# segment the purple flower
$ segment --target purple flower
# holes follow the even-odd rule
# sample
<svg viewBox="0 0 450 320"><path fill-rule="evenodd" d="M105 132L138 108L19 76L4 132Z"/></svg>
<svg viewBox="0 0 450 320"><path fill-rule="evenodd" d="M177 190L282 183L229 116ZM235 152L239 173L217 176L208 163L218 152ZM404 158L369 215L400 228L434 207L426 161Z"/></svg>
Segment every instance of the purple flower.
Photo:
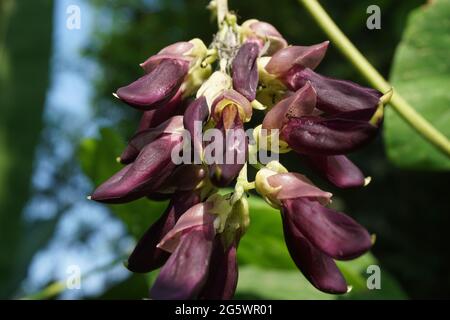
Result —
<svg viewBox="0 0 450 320"><path fill-rule="evenodd" d="M285 124L293 117L300 117L306 115L311 115L314 111L316 107L317 96L315 90L308 82L307 84L295 92L289 95L280 101L271 108L264 118L262 125L262 129L282 129Z"/></svg>
<svg viewBox="0 0 450 320"><path fill-rule="evenodd" d="M342 274L333 259L329 257L313 246L310 241L307 240L289 219L289 215L283 215L283 229L285 241L289 252L293 260L298 268L314 287L324 292L335 294L343 293L347 292L347 284Z"/></svg>
<svg viewBox="0 0 450 320"><path fill-rule="evenodd" d="M173 149L181 148L182 142L182 134L173 133L171 134L164 134L146 145L142 149L134 162L129 164L122 169L106 181L95 190L91 197L92 200L109 203L122 203L131 201L145 196L157 190L165 181L176 167L172 160L171 155Z"/></svg>
<svg viewBox="0 0 450 320"><path fill-rule="evenodd" d="M209 274L207 280L202 289L199 295L199 299L214 300L229 300L233 298L237 285L238 278L237 251L237 244L234 242L226 248L220 236L216 236L214 243L214 249L210 261Z"/></svg>
<svg viewBox="0 0 450 320"><path fill-rule="evenodd" d="M331 183L340 188L351 188L364 186L367 182L367 180L359 168L347 157L343 155L332 156L312 155L301 155L301 158L305 159L309 166L330 181Z"/></svg>
<svg viewBox="0 0 450 320"><path fill-rule="evenodd" d="M152 271L161 267L166 262L170 255L167 251L157 248L157 245L163 238L175 225L181 215L191 207L200 202L200 196L197 192L187 191L178 192L173 195L169 204L166 210L156 222L152 225L150 227L140 239L132 253L128 259L127 266L128 269L133 272L144 273Z"/></svg>
<svg viewBox="0 0 450 320"><path fill-rule="evenodd" d="M94 200L107 203L123 203L143 197L156 201L170 200L167 209L143 235L127 261L127 268L134 272L148 272L162 268L150 291L151 299L232 299L238 282L237 247L249 224L249 205L245 195L254 188L269 205L280 209L286 246L294 262L309 281L318 289L330 293L347 293L347 284L335 261L353 259L368 251L372 245L370 234L353 219L328 207L332 194L321 190L302 174L288 172L277 160L264 164L260 151L283 153L293 150L317 172L338 187L347 188L366 185L368 180L346 155L364 146L375 137L382 123L383 107L390 96L348 81L326 77L313 71L322 61L329 45L328 41L309 46L290 46L273 25L257 20L249 20L238 26L234 14L228 13L220 24L220 31L209 48L199 39L171 44L140 64L146 74L132 83L117 90L116 97L143 112L138 128L119 158L126 166L98 187L90 197ZM254 144L249 145L244 125L252 120L253 109L266 111L262 124L253 131ZM254 165L255 158L259 160L254 167L258 169L254 182L248 180L247 163ZM230 185L235 179L236 183L232 193L222 196L219 189ZM191 141L183 141L190 133ZM279 145L281 150L268 149ZM281 139L277 142L277 130Z"/></svg>
<svg viewBox="0 0 450 320"><path fill-rule="evenodd" d="M257 176L257 190L266 196L269 201L281 207L285 240L292 258L307 279L318 289L330 293L345 293L347 289L345 280L336 265L333 259L342 260L347 260L355 258L369 250L372 244L370 235L365 229L351 218L342 213L333 210L325 206L331 198L331 194L323 191L316 187L304 176L294 173L277 173L268 169L262 169Z"/></svg>
<svg viewBox="0 0 450 320"><path fill-rule="evenodd" d="M177 42L166 47L161 50L155 55L148 58L145 62L140 64L141 67L148 73L149 73L162 61L167 59L182 60L190 62L193 58L188 55L194 48L194 44L190 42Z"/></svg>
<svg viewBox="0 0 450 320"><path fill-rule="evenodd" d="M206 169L203 165L189 164L182 164L177 167L173 172L166 180L159 189L159 192L167 194L167 193L172 194L178 191L187 191L196 190L199 184L205 179L207 174Z"/></svg>
<svg viewBox="0 0 450 320"><path fill-rule="evenodd" d="M136 133L149 129L154 128L166 121L170 118L174 116L183 114L186 107L186 103L182 99L182 91L178 90L174 97L169 101L162 107L158 109L143 111Z"/></svg>
<svg viewBox="0 0 450 320"><path fill-rule="evenodd" d="M197 297L207 280L209 268L209 264L213 246L214 233L212 225L201 225L201 226L189 228L180 233L180 243L172 253L166 263L161 270L150 292L150 298L161 300L180 300L193 299Z"/></svg>
<svg viewBox="0 0 450 320"><path fill-rule="evenodd" d="M283 79L289 75L292 68L300 68L298 69L309 68L314 69L317 67L324 57L330 41L326 41L319 44L308 46L290 46L280 50L272 56L265 68L269 73ZM294 88L298 89L299 87Z"/></svg>
<svg viewBox="0 0 450 320"><path fill-rule="evenodd" d="M275 53L279 50L287 47L287 42L274 26L266 22L255 20L257 19L246 20L242 25L242 32L244 35L246 42L253 42L257 44L262 50L264 47L266 42L268 42L268 46L266 54L271 55Z"/></svg>
<svg viewBox="0 0 450 320"><path fill-rule="evenodd" d="M227 206L228 201L217 195L209 197L206 202L195 205L185 212L174 226L159 243L158 247L171 253L169 258L163 267L150 292L150 297L154 299L231 299L236 289L238 274L236 252L239 241L248 223L242 215L248 216L248 205L245 199L232 207ZM224 221L219 221L222 214L228 216ZM225 222L223 229L220 225Z"/></svg>
<svg viewBox="0 0 450 320"><path fill-rule="evenodd" d="M155 299L163 300L170 299L196 299L207 280L215 235L214 220L214 216L207 211L211 209L211 203L199 203L188 210L183 214L176 224L165 236L158 245L158 247L171 253L170 257L162 268L159 275L150 291L150 298Z"/></svg>
<svg viewBox="0 0 450 320"><path fill-rule="evenodd" d="M353 151L368 143L374 138L378 131L377 127L366 121L337 118L325 118L317 116L304 116L297 118L291 118L282 129L280 136L292 149L301 154L316 155L342 155Z"/></svg>
<svg viewBox="0 0 450 320"><path fill-rule="evenodd" d="M216 121L216 129L221 130L222 141L213 141L212 144L216 143L223 148L218 147L216 150L221 150L223 154L219 158L221 163L215 162L209 164L209 169L210 179L212 183L219 187L224 187L229 185L237 176L247 160L248 154L248 142L244 130L243 122L251 116L251 107L248 101L241 95L233 90L228 90L214 101L212 114ZM216 158L219 155L213 154Z"/></svg>
<svg viewBox="0 0 450 320"><path fill-rule="evenodd" d="M296 66L292 66L289 72L283 74L283 80L290 79L294 93L289 93L273 107L265 116L262 127L266 129L279 129L281 138L292 149L306 159L311 166L336 186L344 188L363 186L367 181L359 169L344 155L354 151L369 143L378 133L381 120L371 121L380 106L381 93L375 90L362 87L352 82L333 79L322 76L307 68Z"/></svg>
<svg viewBox="0 0 450 320"><path fill-rule="evenodd" d="M232 66L232 70L233 88L238 92L244 96L247 100L252 101L255 99L258 82L258 70L256 62L258 57L259 52L259 48L257 44L249 42L242 45L239 50L236 56L233 60Z"/></svg>
<svg viewBox="0 0 450 320"><path fill-rule="evenodd" d="M215 128L220 130L222 139L219 141L212 142L212 144L217 143L223 146L216 149L215 151L223 151L219 161L209 164L209 173L211 182L218 187L227 187L238 175L248 157L247 150L248 142L244 130L243 124L239 117L236 109L229 106L223 110L221 119Z"/></svg>
<svg viewBox="0 0 450 320"><path fill-rule="evenodd" d="M119 98L135 108L143 110L149 110L153 108L157 108L162 106L172 98L178 91L189 69L189 62L184 60L164 59L157 64L150 72L127 86L119 88L116 93Z"/></svg>
<svg viewBox="0 0 450 320"><path fill-rule="evenodd" d="M141 110L149 110L164 107L177 93L183 95L190 92L194 88L189 88L189 84L182 86L189 76L198 66L198 61L204 58L207 49L201 40L194 39L188 42L179 42L166 47L157 54L149 58L140 65L144 70L146 74L134 82L117 90L116 96L130 105ZM205 76L209 73L205 71ZM199 78L199 74L195 77Z"/></svg>
<svg viewBox="0 0 450 320"><path fill-rule="evenodd" d="M205 124L208 119L210 115L209 109L206 98L203 95L192 102L187 108L184 114L183 122L184 128L188 131L190 135L193 148L194 156L194 160L200 160L202 154L203 148L202 133L203 124ZM202 127L199 130L195 128L196 123L201 123Z"/></svg>
<svg viewBox="0 0 450 320"><path fill-rule="evenodd" d="M156 127L140 131L133 136L129 141L127 146L120 157L120 162L124 164L128 164L133 162L145 146L161 137L165 135L172 134L181 134L183 129L183 116L175 116L170 118Z"/></svg>
<svg viewBox="0 0 450 320"><path fill-rule="evenodd" d="M285 80L286 85L293 90L300 88L308 82L311 83L317 94L317 108L329 115L344 118L359 120L370 120L375 112L382 96L381 92L374 89L363 87L355 83L348 81L330 78L321 75L308 68L302 69L295 68L290 71L291 74Z"/></svg>

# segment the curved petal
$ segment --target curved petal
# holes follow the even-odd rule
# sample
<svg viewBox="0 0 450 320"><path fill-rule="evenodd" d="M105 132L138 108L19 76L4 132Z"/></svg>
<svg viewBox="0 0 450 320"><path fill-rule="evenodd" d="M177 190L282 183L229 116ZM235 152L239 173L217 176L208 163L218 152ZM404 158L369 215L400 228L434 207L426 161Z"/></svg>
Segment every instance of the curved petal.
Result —
<svg viewBox="0 0 450 320"><path fill-rule="evenodd" d="M118 89L116 94L119 98L135 108L143 110L149 110L156 107L159 107L170 99L175 95L183 81L188 71L188 62L180 61L166 59L162 61L150 72L129 85Z"/></svg>
<svg viewBox="0 0 450 320"><path fill-rule="evenodd" d="M214 233L211 226L205 225L204 226L194 227L183 232L180 243L162 268L150 292L150 298L161 300L174 300L195 299L203 287L207 279L208 275L211 254L213 246Z"/></svg>
<svg viewBox="0 0 450 320"><path fill-rule="evenodd" d="M292 70L291 75L285 79L286 85L294 90L303 86L309 81L317 92L317 108L331 115L339 115L341 117L369 121L373 115L379 103L382 93L374 89L364 87L350 81L336 79L323 76L315 72L308 68L299 70L298 69Z"/></svg>
<svg viewBox="0 0 450 320"><path fill-rule="evenodd" d="M179 245L180 239L184 231L189 229L195 227L206 225L213 225L214 220L215 216L208 213L208 211L210 208L211 204L207 203L198 203L186 211L180 218L176 224L164 237L157 246L163 250L170 252L173 252L177 247Z"/></svg>
<svg viewBox="0 0 450 320"><path fill-rule="evenodd" d="M356 258L370 249L372 245L371 238L367 230L351 218L344 214L323 206L316 201L305 198L283 200L283 211L301 233L317 248L329 256L339 260L346 260Z"/></svg>
<svg viewBox="0 0 450 320"><path fill-rule="evenodd" d="M212 300L228 300L233 298L237 286L238 276L238 269L236 251L236 244L234 243L227 248L223 247L222 241L219 236L216 236L214 249L211 258L210 268L208 278L201 293L198 298Z"/></svg>
<svg viewBox="0 0 450 320"><path fill-rule="evenodd" d="M211 110L212 110L211 114L215 121L219 122L222 116L222 111L227 107L233 106L237 108L242 122L247 122L251 119L252 113L252 107L249 101L241 94L234 90L224 90L214 101Z"/></svg>
<svg viewBox="0 0 450 320"><path fill-rule="evenodd" d="M293 94L283 99L270 109L264 118L262 125L262 129L281 129L284 124L292 117L298 117L312 114L316 105L316 94L314 89L309 82Z"/></svg>
<svg viewBox="0 0 450 320"><path fill-rule="evenodd" d="M243 124L235 108L228 105L222 112L222 117L216 127L221 131L222 139L213 142L210 144L223 144L220 146L215 147L215 150L222 150L223 152L222 157L214 157L217 159L205 160L209 165L209 173L211 182L218 187L226 187L236 178L244 165L248 157L248 140L245 133ZM218 159L220 161L211 161Z"/></svg>
<svg viewBox="0 0 450 320"><path fill-rule="evenodd" d="M330 41L323 41L325 42L310 46L290 46L280 50L272 56L265 68L269 73L279 76L281 76L288 72L292 67L297 66L303 68L308 68L315 69L320 63L324 57Z"/></svg>
<svg viewBox="0 0 450 320"><path fill-rule="evenodd" d="M370 142L377 134L378 128L368 122L355 120L343 119L328 119L312 116L305 116L298 118L291 118L281 131L281 138L288 143L289 146L298 153L311 155L337 155L349 153L357 149Z"/></svg>
<svg viewBox="0 0 450 320"><path fill-rule="evenodd" d="M255 100L258 83L258 70L256 62L259 54L259 47L256 43L248 42L241 46L232 63L232 72L233 88L250 101Z"/></svg>
<svg viewBox="0 0 450 320"><path fill-rule="evenodd" d="M130 140L127 146L123 152L120 157L120 163L127 164L133 162L145 146L159 138L165 134L181 134L183 129L183 116L174 116L156 127L157 128L153 128L141 131L134 135Z"/></svg>
<svg viewBox="0 0 450 320"><path fill-rule="evenodd" d="M194 157L195 161L199 160L200 161L203 148L202 132L203 124L208 120L209 116L209 109L206 98L205 96L201 96L192 102L187 108L184 114L183 123L185 128L190 134L194 152L195 153Z"/></svg>
<svg viewBox="0 0 450 320"><path fill-rule="evenodd" d="M195 189L201 182L205 178L207 173L205 169L202 165L188 164L184 164L176 168L173 173L169 176L159 190L165 193L172 193L176 191L187 191Z"/></svg>
<svg viewBox="0 0 450 320"><path fill-rule="evenodd" d="M310 282L315 287L321 291L333 294L339 294L346 293L347 289L347 285L344 278L333 259L324 254L313 246L303 235L290 220L288 215L283 207L283 229L285 241L289 252L296 265L303 274Z"/></svg>
<svg viewBox="0 0 450 320"><path fill-rule="evenodd" d="M135 200L157 190L163 183L167 177L171 174L175 167L171 157L172 149L181 147L182 141L182 136L178 135L166 135L152 142L143 148L134 162L125 167L97 188L92 195L92 200L108 203L123 203Z"/></svg>
<svg viewBox="0 0 450 320"><path fill-rule="evenodd" d="M345 155L330 156L310 155L305 157L309 165L336 186L340 188L348 188L361 187L365 185L365 177L359 168L349 159Z"/></svg>
<svg viewBox="0 0 450 320"><path fill-rule="evenodd" d="M143 112L140 120L138 128L136 133L149 129L156 127L166 121L170 118L181 113L184 109L185 105L182 100L182 95L183 93L181 89L179 89L173 98L159 109L149 110Z"/></svg>
<svg viewBox="0 0 450 320"><path fill-rule="evenodd" d="M256 37L264 41L269 41L269 47L265 54L270 55L274 54L279 50L287 46L287 42L279 32L274 26L266 22L253 19L254 20L248 20L244 22L242 26L245 28L250 28L250 33L254 35L251 37Z"/></svg>
<svg viewBox="0 0 450 320"><path fill-rule="evenodd" d="M158 63L159 63L164 59L183 59L188 61L189 59L183 55L191 50L195 46L189 42L177 42L166 47L159 51L159 53L155 55L150 57L144 62L139 65L148 73L152 71Z"/></svg>
<svg viewBox="0 0 450 320"><path fill-rule="evenodd" d="M161 240L175 225L180 216L191 207L200 202L200 197L198 193L192 192L180 192L173 196L166 210L157 221L153 224L149 228L140 239L127 261L127 267L130 271L140 273L146 273L159 268L166 262L170 255L170 253L159 248L157 248L157 245Z"/></svg>
<svg viewBox="0 0 450 320"><path fill-rule="evenodd" d="M276 198L280 200L294 199L300 197L309 197L318 199L320 202L325 204L329 202L333 194L323 191L314 185L309 179L302 175L297 173L289 172L291 173L282 173L273 175L268 177L268 181L271 187L275 188L282 187L277 193Z"/></svg>

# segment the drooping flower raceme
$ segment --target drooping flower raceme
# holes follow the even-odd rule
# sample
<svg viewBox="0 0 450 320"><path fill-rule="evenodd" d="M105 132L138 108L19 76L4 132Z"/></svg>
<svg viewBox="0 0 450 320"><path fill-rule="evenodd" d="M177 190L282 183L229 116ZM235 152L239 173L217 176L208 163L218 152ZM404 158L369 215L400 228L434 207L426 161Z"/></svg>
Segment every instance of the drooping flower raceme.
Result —
<svg viewBox="0 0 450 320"><path fill-rule="evenodd" d="M313 182L300 173L290 172L277 160L265 162L258 158L259 151L268 149L275 154L292 151L332 184L344 188L364 186L370 181L346 155L365 145L375 137L382 123L384 105L390 96L348 81L329 78L314 71L323 59L329 45L328 41L309 46L290 46L273 25L252 19L238 26L235 15L227 14L209 48L199 39L176 43L165 48L141 64L144 74L141 78L117 90L116 97L143 113L137 130L118 159L125 166L93 192L91 199L106 203L124 203L145 197L151 201L169 200L167 209L142 236L126 263L128 270L143 273L162 268L150 291L151 299L232 299L238 280L237 251L240 240L249 226L249 203L245 194L254 189L272 206L280 210L286 245L293 260L305 277L319 290L330 293L345 293L348 285L334 261L353 259L368 251L372 245L371 235L352 218L331 208L331 194L316 187ZM247 180L247 165L253 165L257 170L254 183ZM253 116L257 112L264 112L262 124L254 123ZM226 188L234 184L234 190L226 192ZM248 135L246 125L252 129Z"/></svg>

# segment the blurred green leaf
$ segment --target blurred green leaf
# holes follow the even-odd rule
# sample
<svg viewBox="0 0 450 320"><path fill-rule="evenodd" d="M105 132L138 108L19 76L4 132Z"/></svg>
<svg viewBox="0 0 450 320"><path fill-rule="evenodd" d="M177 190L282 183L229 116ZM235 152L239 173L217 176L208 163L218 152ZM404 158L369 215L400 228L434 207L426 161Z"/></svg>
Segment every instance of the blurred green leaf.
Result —
<svg viewBox="0 0 450 320"><path fill-rule="evenodd" d="M81 166L87 176L91 178L95 186L99 185L123 167L121 164L117 163L115 159L122 151L125 146L123 139L111 129L103 128L100 132L100 138L96 139L87 139L82 142L80 146L79 155ZM139 238L145 231L159 216L165 209L167 205L166 201L156 202L144 198L125 204L116 204L110 206L112 212L118 216L124 223L130 232L135 238Z"/></svg>
<svg viewBox="0 0 450 320"><path fill-rule="evenodd" d="M396 52L391 77L394 88L421 114L450 139L450 97L448 89L450 85L450 61L449 57L450 35L450 0L436 0L431 1L415 10L410 15L407 27L402 40ZM387 107L385 129L384 134L388 155L393 163L403 168L437 170L450 170L450 160L425 141L417 134L391 109Z"/></svg>

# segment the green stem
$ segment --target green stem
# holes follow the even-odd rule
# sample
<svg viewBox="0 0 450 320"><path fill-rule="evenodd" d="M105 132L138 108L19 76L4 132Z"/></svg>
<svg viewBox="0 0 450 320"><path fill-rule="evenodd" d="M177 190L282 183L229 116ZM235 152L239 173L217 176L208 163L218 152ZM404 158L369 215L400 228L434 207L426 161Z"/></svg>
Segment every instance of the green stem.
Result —
<svg viewBox="0 0 450 320"><path fill-rule="evenodd" d="M369 83L380 91L384 93L391 89L391 86L383 77L357 49L344 34L334 22L317 0L298 0L307 10L334 44L341 52L366 79ZM390 101L392 108L419 134L443 153L450 158L450 141L430 123L419 114L399 93L395 91Z"/></svg>

